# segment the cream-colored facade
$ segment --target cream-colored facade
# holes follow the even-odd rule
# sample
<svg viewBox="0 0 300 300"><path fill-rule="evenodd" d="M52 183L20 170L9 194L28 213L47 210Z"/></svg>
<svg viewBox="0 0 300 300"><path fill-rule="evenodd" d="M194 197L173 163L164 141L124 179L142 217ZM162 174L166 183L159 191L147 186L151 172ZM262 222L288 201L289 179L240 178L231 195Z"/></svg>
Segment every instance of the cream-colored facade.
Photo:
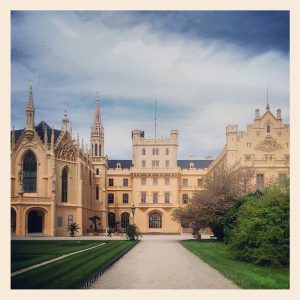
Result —
<svg viewBox="0 0 300 300"><path fill-rule="evenodd" d="M289 174L289 125L282 124L281 111L277 111L276 117L270 112L269 105L261 118L257 109L254 124L248 125L246 132L238 131L236 125L229 125L226 129L226 144L221 154L214 161L211 157L201 160L178 160L177 151L179 144L179 131L173 128L167 138L145 138L143 131L136 129L132 131L132 160L108 160L104 148L104 130L101 120L99 95L97 96L94 121L91 129L90 150L73 137L66 112L60 130L53 129L43 121L34 126L35 112L31 87L26 108L26 128L11 131L11 230L14 235L40 234L52 236L64 236L69 234L66 229L67 225L72 222L78 223L80 227L78 235L92 234L91 223L89 218L96 215L101 218L98 224L99 232L105 235L109 227L116 231L120 231L134 221L143 233L180 233L189 229L182 228L170 218L172 209L186 205L195 190L201 189L203 179L219 166L235 164L239 166L251 166L255 168L259 189L267 182L268 178L282 178ZM133 203L136 208L133 221L131 209Z"/></svg>

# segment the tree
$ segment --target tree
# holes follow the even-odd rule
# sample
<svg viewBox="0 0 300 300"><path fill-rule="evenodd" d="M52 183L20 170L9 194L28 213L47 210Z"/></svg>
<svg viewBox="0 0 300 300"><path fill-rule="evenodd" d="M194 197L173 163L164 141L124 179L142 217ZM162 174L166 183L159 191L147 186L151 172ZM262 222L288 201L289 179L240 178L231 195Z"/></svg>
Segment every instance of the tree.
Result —
<svg viewBox="0 0 300 300"><path fill-rule="evenodd" d="M217 238L222 240L224 236L224 220L226 214L236 200L238 198L246 192L253 189L252 180L255 171L251 168L239 168L238 170L236 164L230 168L221 167L217 169L203 181L203 190L195 192L191 200L185 208L178 208L172 211L172 219L181 224L185 223L189 223L195 228L205 228L210 227Z"/></svg>
<svg viewBox="0 0 300 300"><path fill-rule="evenodd" d="M100 217L96 215L94 216L89 218L90 222L91 220L94 226L94 232L97 232L97 221L101 220L100 219Z"/></svg>
<svg viewBox="0 0 300 300"><path fill-rule="evenodd" d="M80 230L79 223L78 225L75 221L74 223L70 223L67 227L67 231L71 232L70 233L70 236L73 237L74 237L75 232L78 232L79 228Z"/></svg>

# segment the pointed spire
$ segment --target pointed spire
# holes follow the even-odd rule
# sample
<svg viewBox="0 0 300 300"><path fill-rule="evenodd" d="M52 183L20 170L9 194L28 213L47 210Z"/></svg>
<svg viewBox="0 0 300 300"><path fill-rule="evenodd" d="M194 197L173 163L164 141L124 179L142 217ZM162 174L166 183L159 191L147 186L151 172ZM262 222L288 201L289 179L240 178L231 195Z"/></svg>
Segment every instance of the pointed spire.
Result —
<svg viewBox="0 0 300 300"><path fill-rule="evenodd" d="M268 87L267 90L267 103L266 110L270 111L268 110L270 110L269 102L268 91Z"/></svg>
<svg viewBox="0 0 300 300"><path fill-rule="evenodd" d="M83 152L84 150L84 139L82 137L82 143L81 148Z"/></svg>
<svg viewBox="0 0 300 300"><path fill-rule="evenodd" d="M12 147L16 146L15 145L15 130L13 125L12 136Z"/></svg>
<svg viewBox="0 0 300 300"><path fill-rule="evenodd" d="M54 150L54 129L52 126L51 135L51 152L55 151Z"/></svg>
<svg viewBox="0 0 300 300"><path fill-rule="evenodd" d="M77 145L79 149L80 143L79 132L78 134L77 132Z"/></svg>
<svg viewBox="0 0 300 300"><path fill-rule="evenodd" d="M62 125L61 130L62 132L69 131L70 131L70 122L68 118L67 111L66 109L64 112L64 116L62 120Z"/></svg>
<svg viewBox="0 0 300 300"><path fill-rule="evenodd" d="M33 102L32 84L32 83L30 80L29 87L29 95L28 100L27 102L25 112L26 110L26 129L33 129L34 127L34 120L35 108Z"/></svg>

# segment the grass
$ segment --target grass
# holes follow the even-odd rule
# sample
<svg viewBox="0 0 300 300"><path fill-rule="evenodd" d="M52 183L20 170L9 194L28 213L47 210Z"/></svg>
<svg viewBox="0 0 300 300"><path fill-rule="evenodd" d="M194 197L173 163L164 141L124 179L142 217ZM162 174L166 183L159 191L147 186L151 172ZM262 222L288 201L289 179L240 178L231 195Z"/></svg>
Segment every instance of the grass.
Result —
<svg viewBox="0 0 300 300"><path fill-rule="evenodd" d="M19 269L21 265L27 266L68 253L91 247L104 242L106 243L105 245L62 259L15 276L11 278L11 285L12 289L65 289L78 288L82 282L98 270L111 264L111 262L123 252L135 245L138 242L130 241L80 241L80 243L77 241L12 241L12 265ZM24 264L21 263L22 255L23 252Z"/></svg>
<svg viewBox="0 0 300 300"><path fill-rule="evenodd" d="M265 267L239 261L236 260L228 247L223 242L207 240L198 241L192 240L188 240L180 242L185 247L204 261L217 270L236 283L239 287L247 289L289 289L289 268L283 268Z"/></svg>

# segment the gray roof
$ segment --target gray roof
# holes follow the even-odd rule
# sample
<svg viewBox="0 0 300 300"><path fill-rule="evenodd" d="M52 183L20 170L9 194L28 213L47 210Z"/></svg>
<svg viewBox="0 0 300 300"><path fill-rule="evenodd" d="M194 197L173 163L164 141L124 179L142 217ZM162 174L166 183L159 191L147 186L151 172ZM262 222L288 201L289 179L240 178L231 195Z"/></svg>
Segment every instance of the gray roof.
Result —
<svg viewBox="0 0 300 300"><path fill-rule="evenodd" d="M108 164L109 168L116 168L118 163L122 164L121 165L121 168L129 168L133 166L132 161L133 160L108 160Z"/></svg>
<svg viewBox="0 0 300 300"><path fill-rule="evenodd" d="M190 163L193 163L195 168L198 169L203 169L208 167L213 161L214 160L177 160L177 166L182 168L183 169L189 169L190 167ZM108 160L108 164L109 168L115 168L117 167L117 163L120 163L121 164L121 168L129 168L133 166L132 161L133 160Z"/></svg>
<svg viewBox="0 0 300 300"><path fill-rule="evenodd" d="M190 163L193 163L195 168L198 169L203 169L208 167L213 161L214 160L177 160L177 165L183 169L189 169L190 167Z"/></svg>
<svg viewBox="0 0 300 300"><path fill-rule="evenodd" d="M48 142L49 144L51 141L51 133L52 129L45 121L41 121L36 127L35 125L35 129L41 140L44 142L45 130L47 130ZM15 141L17 142L23 133L25 129L26 128L22 129L15 130ZM61 132L60 130L54 129L54 143L56 142ZM11 139L12 137L12 132L14 131L11 131Z"/></svg>

